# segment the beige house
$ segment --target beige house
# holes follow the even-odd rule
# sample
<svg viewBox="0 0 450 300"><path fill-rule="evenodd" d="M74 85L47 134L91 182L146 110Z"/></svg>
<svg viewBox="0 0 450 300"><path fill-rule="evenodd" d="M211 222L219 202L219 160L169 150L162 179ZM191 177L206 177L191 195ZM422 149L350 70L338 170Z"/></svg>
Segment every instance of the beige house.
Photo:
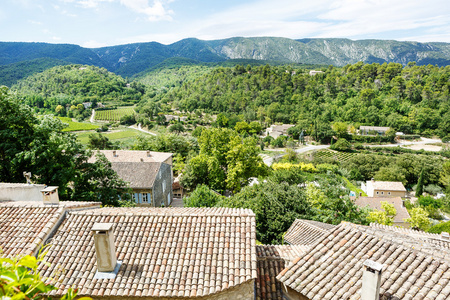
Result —
<svg viewBox="0 0 450 300"><path fill-rule="evenodd" d="M287 130L288 132L288 129L295 126L296 125L288 124L283 124L281 125L272 125L268 128L267 128L265 132L266 136L270 136L274 138L276 138L282 135L288 135Z"/></svg>
<svg viewBox="0 0 450 300"><path fill-rule="evenodd" d="M368 207L372 209L378 210L382 210L381 203L383 200L393 205L397 212L396 216L394 218L394 225L409 228L409 223L405 222L405 219L410 218L410 216L407 210L401 197L359 197L354 200L355 204L360 207Z"/></svg>
<svg viewBox="0 0 450 300"><path fill-rule="evenodd" d="M406 189L401 182L381 181L376 181L373 179L361 184L361 189L370 197L406 197Z"/></svg>
<svg viewBox="0 0 450 300"><path fill-rule="evenodd" d="M391 128L389 127L369 126L360 126L359 133L361 135L386 135L386 132Z"/></svg>

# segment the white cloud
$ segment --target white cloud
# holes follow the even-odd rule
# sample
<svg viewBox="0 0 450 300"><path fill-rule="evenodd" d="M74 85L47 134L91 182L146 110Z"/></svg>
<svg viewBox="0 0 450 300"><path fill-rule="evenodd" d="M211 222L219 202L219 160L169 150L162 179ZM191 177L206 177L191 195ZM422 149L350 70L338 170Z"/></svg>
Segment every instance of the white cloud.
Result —
<svg viewBox="0 0 450 300"><path fill-rule="evenodd" d="M171 15L174 14L172 10L166 8L166 3L169 3L173 1L168 1L154 0L152 5L149 4L149 0L120 0L120 3L131 10L135 12L143 14L147 16L148 20L152 21L156 21L165 20L171 21L172 19Z"/></svg>
<svg viewBox="0 0 450 300"><path fill-rule="evenodd" d="M39 21L32 20L28 20L29 23L33 25L42 25L43 23Z"/></svg>

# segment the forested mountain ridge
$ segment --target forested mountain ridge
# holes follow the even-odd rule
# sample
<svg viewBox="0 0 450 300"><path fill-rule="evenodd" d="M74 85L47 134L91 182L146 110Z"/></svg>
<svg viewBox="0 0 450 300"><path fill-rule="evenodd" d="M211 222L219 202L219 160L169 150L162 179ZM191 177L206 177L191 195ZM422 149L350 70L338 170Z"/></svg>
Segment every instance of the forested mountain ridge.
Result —
<svg viewBox="0 0 450 300"><path fill-rule="evenodd" d="M320 64L342 66L360 61L371 63L395 62L405 65L411 61L416 61L418 65L424 65L431 64L441 66L450 65L450 43L425 43L382 40L366 40L354 41L347 39L305 39L297 40L275 37L258 37L252 38L235 37L221 40L204 41L193 38L185 39L169 45L162 44L155 42L130 44L98 48L84 48L76 45L60 44L0 42L0 65L8 65L40 58L54 59L69 63L94 65L108 70L124 77L131 77L161 63L170 58L186 58L202 62L219 62L231 59L251 59L289 63ZM9 82L0 76L0 85Z"/></svg>
<svg viewBox="0 0 450 300"><path fill-rule="evenodd" d="M323 68L321 73L311 76L307 70L287 65L283 66L237 66L233 68L217 68L191 81L187 82L164 93L157 93L146 103L142 101L139 106L144 107L155 103L168 104L173 108L191 112L198 110L213 113L223 113L227 122L243 120L248 122L256 120L268 124L275 122L297 124L309 134L324 141L330 138L331 131L330 124L337 122L344 122L357 128L361 125L387 126L405 133L414 133L428 136L437 135L441 137L450 136L450 67L420 66L410 63L405 67L398 63L366 64L361 62L340 68L333 67Z"/></svg>
<svg viewBox="0 0 450 300"><path fill-rule="evenodd" d="M33 75L21 80L16 84L11 87L11 91L20 97L24 103L37 108L41 108L47 110L55 111L57 106L75 105L84 102L110 102L122 105L127 104L132 104L138 102L144 92L144 86L138 82L129 83L123 78L103 68L99 68L94 66L80 65L68 65L64 66L57 66Z"/></svg>

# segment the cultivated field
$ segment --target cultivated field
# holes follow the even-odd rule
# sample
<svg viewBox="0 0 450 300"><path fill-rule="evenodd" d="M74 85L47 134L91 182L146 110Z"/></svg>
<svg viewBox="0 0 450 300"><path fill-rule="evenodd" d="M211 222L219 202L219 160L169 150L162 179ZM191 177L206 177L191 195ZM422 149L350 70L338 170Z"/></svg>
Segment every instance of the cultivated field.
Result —
<svg viewBox="0 0 450 300"><path fill-rule="evenodd" d="M84 123L76 122L72 121L72 119L67 117L59 117L59 118L63 123L68 124L68 127L64 128L63 131L65 132L74 131L96 130L99 126L88 123Z"/></svg>
<svg viewBox="0 0 450 300"><path fill-rule="evenodd" d="M136 113L132 107L126 107L124 108L119 108L111 110L103 110L95 111L95 120L104 121L114 121L112 122L119 121L124 116L128 115L132 115Z"/></svg>
<svg viewBox="0 0 450 300"><path fill-rule="evenodd" d="M315 158L330 158L340 161L338 162L343 162L348 160L357 155L358 155L358 153L346 152L342 152L327 150L321 150L319 151L318 151L314 154Z"/></svg>

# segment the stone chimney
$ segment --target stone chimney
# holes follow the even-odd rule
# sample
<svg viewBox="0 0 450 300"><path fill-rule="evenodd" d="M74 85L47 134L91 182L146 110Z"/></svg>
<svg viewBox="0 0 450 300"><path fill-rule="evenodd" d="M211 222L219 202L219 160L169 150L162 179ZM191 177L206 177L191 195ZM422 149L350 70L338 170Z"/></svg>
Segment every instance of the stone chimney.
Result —
<svg viewBox="0 0 450 300"><path fill-rule="evenodd" d="M364 267L362 281L361 296L361 300L378 300L380 291L381 276L383 265L376 262L369 260L367 260L363 263Z"/></svg>
<svg viewBox="0 0 450 300"><path fill-rule="evenodd" d="M147 157L151 157L150 151L147 151Z"/></svg>
<svg viewBox="0 0 450 300"><path fill-rule="evenodd" d="M42 190L41 191L41 192L43 196L43 204L56 205L60 204L59 203L58 188L58 186L49 186Z"/></svg>
<svg viewBox="0 0 450 300"><path fill-rule="evenodd" d="M116 150L113 150L113 157L117 157L118 156Z"/></svg>
<svg viewBox="0 0 450 300"><path fill-rule="evenodd" d="M91 230L94 237L95 249L97 260L97 264L98 272L113 272L116 266L117 261L114 240L113 223L94 223L94 224Z"/></svg>

